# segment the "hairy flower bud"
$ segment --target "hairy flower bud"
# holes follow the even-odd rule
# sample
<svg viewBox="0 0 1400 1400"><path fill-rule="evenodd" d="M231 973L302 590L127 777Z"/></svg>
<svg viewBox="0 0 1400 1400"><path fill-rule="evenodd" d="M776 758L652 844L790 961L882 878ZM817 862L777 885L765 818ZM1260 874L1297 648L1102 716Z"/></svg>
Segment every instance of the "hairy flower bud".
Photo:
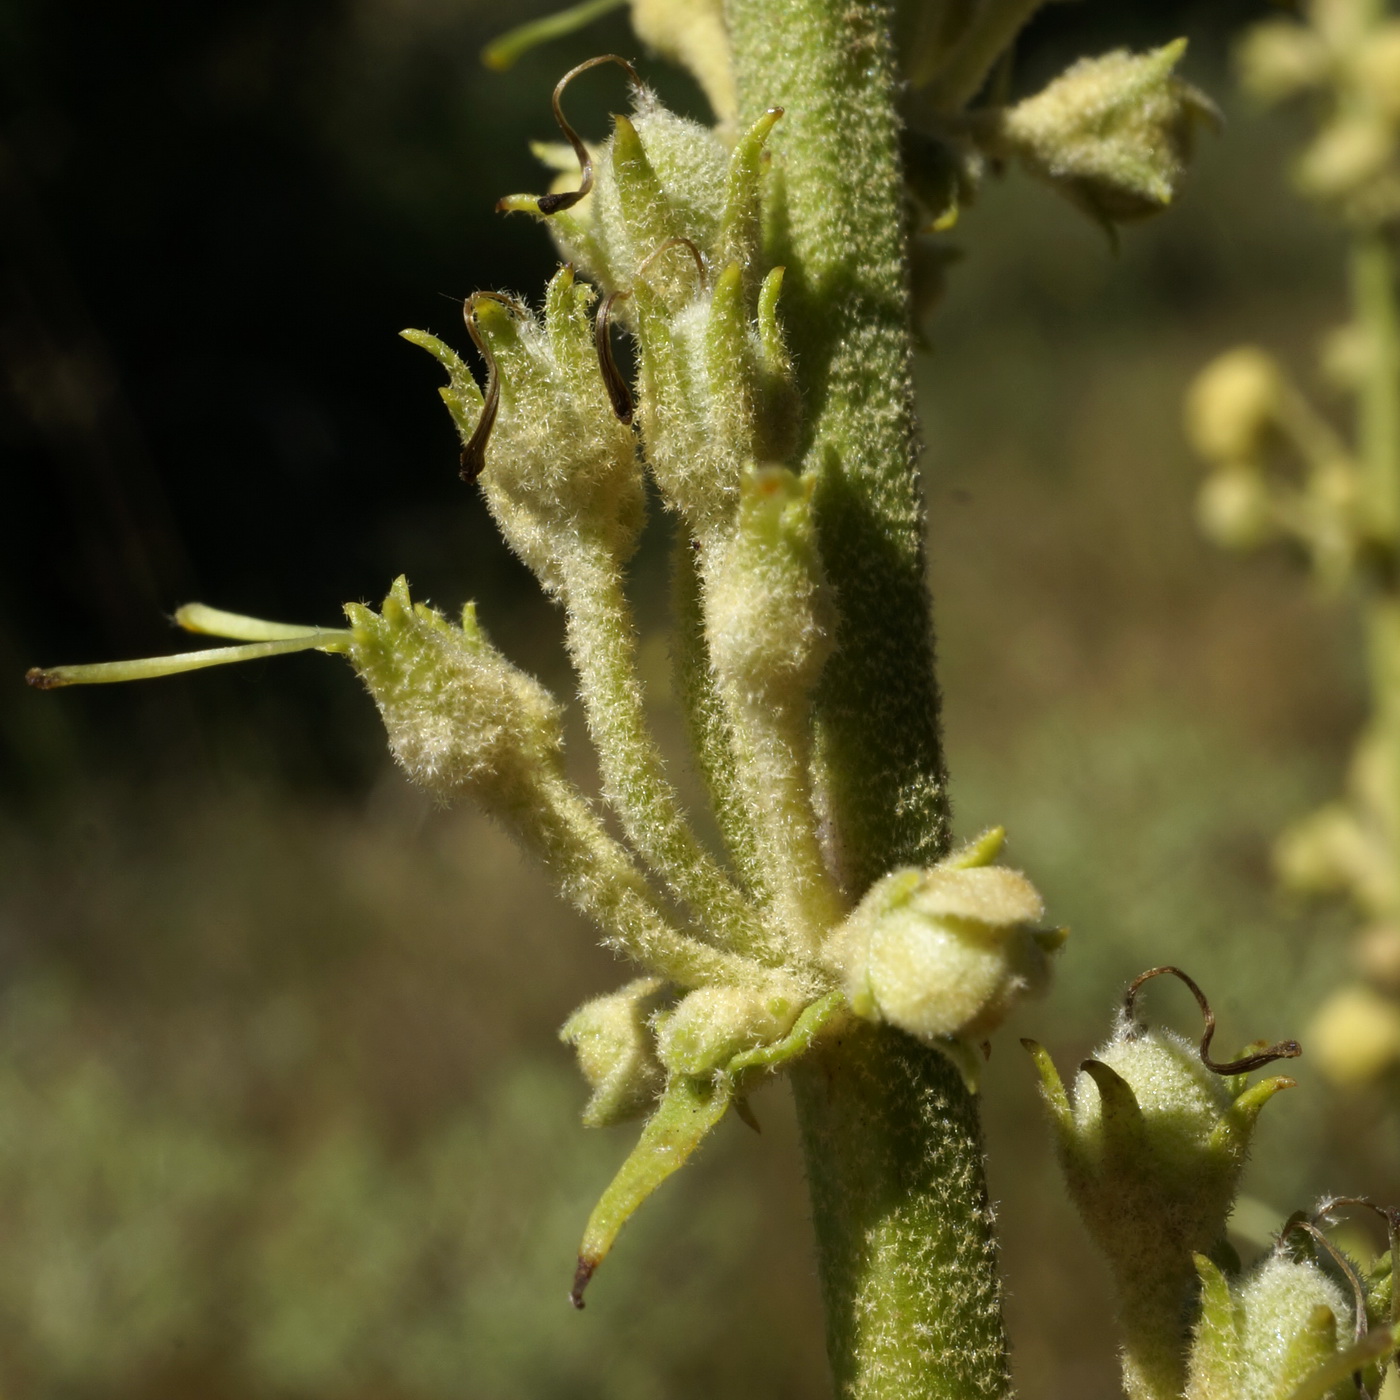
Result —
<svg viewBox="0 0 1400 1400"><path fill-rule="evenodd" d="M870 1020L886 1021L924 1040L979 1039L995 1029L1020 999L1041 993L1049 982L1049 954L1063 942L1063 931L1036 928L1044 916L1043 901L1025 876L1014 870L982 864L965 867L956 858L928 870L896 870L873 886L833 939L828 956L843 971L848 1001L856 1014Z"/></svg>
<svg viewBox="0 0 1400 1400"><path fill-rule="evenodd" d="M586 1126L607 1126L642 1115L664 1087L665 1074L655 1055L648 1020L652 1006L665 984L658 978L640 978L612 993L592 999L573 1012L559 1032L560 1039L575 1048L581 1071L593 1092L582 1114Z"/></svg>
<svg viewBox="0 0 1400 1400"><path fill-rule="evenodd" d="M707 987L688 993L673 1010L659 1015L656 1020L657 1054L662 1064L672 1073L693 1076L704 1076L722 1068L739 1053L782 1039L792 1028L805 1002L796 985L788 989L772 987L757 990L734 987Z"/></svg>
<svg viewBox="0 0 1400 1400"><path fill-rule="evenodd" d="M455 628L439 612L411 600L405 578L397 579L378 614L359 604L346 605L353 636L347 655L374 698L383 719L393 753L411 778L443 801L470 792L498 802L528 789L538 772L559 766L562 741L560 707L544 688L501 656L477 625L473 604L464 609L461 626Z"/></svg>
<svg viewBox="0 0 1400 1400"><path fill-rule="evenodd" d="M1200 1309L1193 1335L1184 1400L1217 1400L1221 1397L1290 1397L1309 1381L1314 1381L1308 1392L1319 1397L1333 1393L1333 1385L1315 1383L1320 1371L1337 1357L1339 1325L1350 1324L1354 1310L1340 1287L1311 1259L1296 1259L1282 1246L1265 1255L1243 1278L1227 1278L1211 1260L1199 1254L1195 1261L1202 1285Z"/></svg>
<svg viewBox="0 0 1400 1400"><path fill-rule="evenodd" d="M1400 1062L1400 1005L1363 984L1340 988L1330 996L1316 1015L1309 1029L1309 1043L1327 1076L1339 1085L1357 1087L1371 1082Z"/></svg>
<svg viewBox="0 0 1400 1400"><path fill-rule="evenodd" d="M769 466L752 469L742 480L737 525L720 563L708 572L707 635L712 663L721 680L760 700L790 703L807 695L829 653L833 616L818 554L812 509L813 479L799 477L786 468Z"/></svg>
<svg viewBox="0 0 1400 1400"><path fill-rule="evenodd" d="M1144 218L1168 206L1174 198L1192 151L1196 126L1219 122L1215 106L1198 90L1173 73L1186 48L1185 40L1178 41L1139 56L1124 50L1078 61L1041 91L1005 112L1000 134L1031 171L1045 179L1102 223L1109 225Z"/></svg>
<svg viewBox="0 0 1400 1400"><path fill-rule="evenodd" d="M1245 1088L1245 1073L1263 1062L1299 1053L1292 1042L1215 1069L1207 1054L1215 1020L1198 988L1175 969L1153 969L1130 988L1128 1006L1142 982L1162 971L1177 972L1196 994L1208 1021L1200 1048L1168 1030L1143 1028L1126 1009L1109 1041L1083 1064L1068 1094L1048 1054L1033 1042L1023 1042L1036 1060L1067 1185L1091 1235L1108 1260L1119 1297L1125 1334L1125 1375L1130 1393L1150 1394L1179 1389L1183 1378L1178 1332L1180 1312L1195 1283L1193 1255L1208 1253L1222 1239L1255 1122L1264 1102L1294 1081L1278 1076Z"/></svg>
<svg viewBox="0 0 1400 1400"><path fill-rule="evenodd" d="M1326 81L1331 60L1324 42L1313 30L1294 21L1279 19L1255 24L1247 30L1236 51L1235 60L1242 88L1258 101L1269 103L1284 100L1314 88Z"/></svg>
<svg viewBox="0 0 1400 1400"><path fill-rule="evenodd" d="M1187 394L1184 419L1187 436L1194 450L1211 463L1232 464L1254 461L1260 455L1278 413L1285 387L1282 372L1273 357L1254 346L1242 346L1219 356L1198 373Z"/></svg>
<svg viewBox="0 0 1400 1400"><path fill-rule="evenodd" d="M1201 486L1196 503L1196 518L1202 532L1211 540L1225 548L1242 549L1254 548L1270 539L1276 531L1272 502L1267 482L1262 473L1249 464L1225 466L1209 474Z"/></svg>

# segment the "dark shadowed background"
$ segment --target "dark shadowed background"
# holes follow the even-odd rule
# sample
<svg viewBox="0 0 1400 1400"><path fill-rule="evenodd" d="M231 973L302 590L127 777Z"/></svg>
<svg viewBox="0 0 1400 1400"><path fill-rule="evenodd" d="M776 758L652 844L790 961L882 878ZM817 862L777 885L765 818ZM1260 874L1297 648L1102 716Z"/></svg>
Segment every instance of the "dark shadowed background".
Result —
<svg viewBox="0 0 1400 1400"><path fill-rule="evenodd" d="M555 260L541 230L491 213L498 195L541 185L526 141L553 137L547 95L559 72L595 51L639 52L620 14L497 75L477 61L484 41L547 5L443 0L287 0L203 4L0 0L0 773L0 1394L50 1399L261 1396L274 1400L622 1400L823 1397L826 1385L803 1190L784 1089L760 1097L761 1138L727 1123L703 1159L646 1208L576 1316L564 1302L578 1232L632 1131L586 1132L576 1121L584 1092L554 1028L620 972L491 828L469 812L436 812L392 770L371 705L341 662L314 655L137 686L39 695L19 683L25 666L174 650L168 613L190 599L263 616L335 625L344 599L377 600L398 572L446 609L476 597L485 627L512 656L567 692L558 621L460 481L434 363L395 334L416 325L463 344L459 299L480 286L537 295ZM1103 1033L1120 985L1152 963L1183 962L1215 997L1226 1040L1293 1034L1345 971L1345 915L1286 903L1271 882L1269 842L1335 785L1363 704L1348 611L1313 598L1286 558L1223 559L1196 538L1190 513L1197 473L1177 428L1182 387L1206 357L1246 337L1270 343L1306 378L1317 334L1343 315L1339 241L1288 192L1284 165L1297 124L1244 111L1229 95L1227 42L1265 4L1085 1L1046 9L1021 47L1022 81L1033 88L1078 53L1192 36L1187 68L1228 110L1177 210L1125 236L1121 253L1051 193L1014 176L989 189L952 236L964 250L919 366L943 685L959 831L998 822L1072 934L1055 991L1000 1036L984 1090L1021 1388L1031 1400L1116 1394L1111 1307L1102 1273L1063 1200L1017 1034L1036 1034L1070 1065ZM1324 1188L1394 1195L1400 1144L1385 1101L1334 1097L1302 1061L1301 1086L1266 1114L1250 1180L1252 1220L1277 1219ZM658 727L674 742L661 592L666 521L658 513L635 571ZM581 130L599 135L616 94L603 81L570 96ZM643 70L682 109L701 114L694 87L655 61ZM1154 1005L1186 1030L1195 1012L1165 987Z"/></svg>

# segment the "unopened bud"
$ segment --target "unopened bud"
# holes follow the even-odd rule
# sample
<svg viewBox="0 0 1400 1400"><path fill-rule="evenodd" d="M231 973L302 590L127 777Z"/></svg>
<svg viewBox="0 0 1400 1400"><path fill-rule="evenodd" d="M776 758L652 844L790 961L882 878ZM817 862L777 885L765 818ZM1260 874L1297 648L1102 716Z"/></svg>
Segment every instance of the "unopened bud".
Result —
<svg viewBox="0 0 1400 1400"><path fill-rule="evenodd" d="M1256 547L1270 539L1275 533L1272 503L1267 483L1262 473L1248 464L1224 467L1211 473L1203 483L1197 496L1196 517L1202 534L1222 547L1242 550Z"/></svg>
<svg viewBox="0 0 1400 1400"><path fill-rule="evenodd" d="M1113 224L1141 219L1171 204L1190 159L1197 125L1218 123L1218 111L1202 93L1173 73L1187 45L1182 39L1140 56L1122 50L1077 62L1042 91L1012 108L1004 116L1002 136L1033 172L1045 178L1102 223Z"/></svg>
<svg viewBox="0 0 1400 1400"><path fill-rule="evenodd" d="M798 987L757 989L717 986L690 991L673 1010L657 1018L657 1054L670 1072L697 1077L722 1069L736 1054L779 1040L790 1031L804 1005Z"/></svg>
<svg viewBox="0 0 1400 1400"><path fill-rule="evenodd" d="M1262 102L1270 103L1287 99L1320 85L1327 80L1330 59L1325 44L1314 31L1296 22L1285 20L1272 20L1255 24L1246 32L1235 54L1241 85L1248 94Z"/></svg>
<svg viewBox="0 0 1400 1400"><path fill-rule="evenodd" d="M490 644L476 622L473 605L467 605L458 628L433 609L411 601L406 580L399 577L378 614L359 604L346 605L352 636L347 655L380 709L393 753L411 778L443 801L474 791L489 799L502 799L529 786L540 772L559 766L562 741L560 707L541 685L514 666Z"/></svg>
<svg viewBox="0 0 1400 1400"><path fill-rule="evenodd" d="M1400 1061L1400 1005L1361 984L1339 989L1325 1003L1309 1028L1309 1045L1328 1077L1341 1086L1356 1087L1369 1083Z"/></svg>
<svg viewBox="0 0 1400 1400"><path fill-rule="evenodd" d="M1353 62L1356 77L1380 112L1391 121L1400 122L1400 20L1391 19L1371 30L1355 55Z"/></svg>
<svg viewBox="0 0 1400 1400"><path fill-rule="evenodd" d="M664 1087L665 1074L654 1053L648 1020L651 1007L665 984L658 978L641 978L614 992L591 1000L577 1009L560 1030L560 1039L574 1047L582 1073L593 1092L582 1114L586 1126L606 1126L642 1115Z"/></svg>
<svg viewBox="0 0 1400 1400"><path fill-rule="evenodd" d="M743 477L735 532L709 579L707 598L707 638L717 676L749 697L793 702L805 696L815 682L831 646L832 610L818 555L812 505L813 477L800 477L784 467L757 467Z"/></svg>
<svg viewBox="0 0 1400 1400"><path fill-rule="evenodd" d="M836 936L831 954L844 971L848 999L857 1016L890 1023L924 1040L980 1038L995 1029L1019 1000L1043 992L1049 981L1049 954L1063 942L1063 931L1037 928L1045 913L1040 896L1022 873L1001 867L958 869L941 866L926 870L908 869L893 872L873 886Z"/></svg>
<svg viewBox="0 0 1400 1400"><path fill-rule="evenodd" d="M1302 154L1295 169L1296 182L1303 193L1322 200L1346 199L1383 175L1396 152L1396 133L1378 114L1364 114L1339 118L1327 125Z"/></svg>
<svg viewBox="0 0 1400 1400"><path fill-rule="evenodd" d="M1284 393L1284 377L1275 359L1255 346L1243 346L1218 356L1197 375L1187 394L1184 423L1190 445L1205 459L1214 463L1237 463L1255 460L1264 446Z"/></svg>

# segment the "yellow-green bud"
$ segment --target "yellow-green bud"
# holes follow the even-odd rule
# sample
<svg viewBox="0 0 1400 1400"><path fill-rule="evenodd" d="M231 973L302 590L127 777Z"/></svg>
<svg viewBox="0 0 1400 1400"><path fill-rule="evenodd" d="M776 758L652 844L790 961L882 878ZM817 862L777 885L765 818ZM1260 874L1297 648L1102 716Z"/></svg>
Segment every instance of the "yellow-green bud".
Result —
<svg viewBox="0 0 1400 1400"><path fill-rule="evenodd" d="M1287 99L1321 85L1327 80L1330 60L1326 46L1316 32L1296 22L1279 19L1256 24L1247 30L1236 51L1235 60L1242 88L1257 100L1270 103Z"/></svg>
<svg viewBox="0 0 1400 1400"><path fill-rule="evenodd" d="M1187 437L1196 452L1212 463L1242 463L1257 459L1263 449L1281 403L1285 385L1283 375L1275 359L1255 346L1243 346L1220 355L1197 375L1187 394L1184 421Z"/></svg>
<svg viewBox="0 0 1400 1400"><path fill-rule="evenodd" d="M803 1007L800 987L787 987L776 986L757 990L722 986L703 988L688 993L673 1010L656 1017L657 1055L671 1073L701 1077L723 1068L737 1054L782 1039L791 1029Z"/></svg>
<svg viewBox="0 0 1400 1400"><path fill-rule="evenodd" d="M1126 1340L1125 1367L1131 1393L1144 1374L1160 1371L1174 1390L1181 1389L1179 1319L1195 1285L1194 1255L1208 1253L1223 1237L1252 1130L1262 1105L1292 1080L1275 1077L1245 1089L1244 1074L1220 1074L1206 1064L1204 1052L1170 1031L1142 1028L1125 1012L1109 1042L1082 1064L1071 1094L1067 1093L1047 1052L1032 1042L1023 1042L1036 1059L1067 1185L1092 1237L1107 1257L1120 1299ZM1287 1044L1241 1062L1245 1070L1298 1050Z"/></svg>
<svg viewBox="0 0 1400 1400"><path fill-rule="evenodd" d="M1358 939L1354 950L1357 967L1371 980L1392 992L1400 992L1400 926L1386 922L1369 926Z"/></svg>
<svg viewBox="0 0 1400 1400"><path fill-rule="evenodd" d="M996 1027L1020 999L1041 993L1049 982L1049 953L1063 941L1063 933L1036 928L1044 916L1043 901L1022 873L1001 867L958 869L945 865L926 870L906 869L893 872L871 888L834 939L829 955L844 974L847 997L854 1012L867 1019L888 1022L924 1040L981 1038Z"/></svg>
<svg viewBox="0 0 1400 1400"><path fill-rule="evenodd" d="M1279 1249L1266 1256L1238 1290L1242 1316L1243 1395L1288 1396L1337 1350L1338 1323L1349 1327L1353 1312L1341 1288L1312 1260L1296 1261Z"/></svg>
<svg viewBox="0 0 1400 1400"><path fill-rule="evenodd" d="M1028 167L1080 205L1098 221L1109 225L1144 218L1168 206L1175 196L1191 154L1196 126L1219 122L1214 104L1173 72L1185 50L1185 40L1137 56L1123 49L1077 62L1037 94L1012 107L1004 116L1001 135Z"/></svg>
<svg viewBox="0 0 1400 1400"><path fill-rule="evenodd" d="M1331 801L1286 829L1275 842L1274 863L1281 879L1289 888L1307 894L1335 893L1367 882L1376 856L1372 843L1347 804Z"/></svg>
<svg viewBox="0 0 1400 1400"><path fill-rule="evenodd" d="M505 659L486 638L476 622L473 604L465 608L458 628L433 609L411 601L405 578L397 579L378 614L359 604L346 605L353 636L347 655L374 698L383 719L393 753L412 779L444 801L472 791L488 799L506 799L528 788L540 772L559 767L562 742L560 707L544 688Z"/></svg>
<svg viewBox="0 0 1400 1400"><path fill-rule="evenodd" d="M729 41L721 0L632 0L631 13L633 28L642 42L689 70L700 84L716 116L721 123L732 122L737 112L738 102Z"/></svg>
<svg viewBox="0 0 1400 1400"><path fill-rule="evenodd" d="M1308 1045L1329 1078L1342 1086L1355 1087L1369 1083L1400 1061L1400 1007L1394 1001L1361 984L1340 989L1326 1001L1309 1028Z"/></svg>
<svg viewBox="0 0 1400 1400"><path fill-rule="evenodd" d="M1296 182L1303 193L1324 200L1344 200L1359 193L1384 173L1396 153L1396 132L1377 114L1359 114L1337 118L1325 127L1301 155L1295 170Z"/></svg>
<svg viewBox="0 0 1400 1400"><path fill-rule="evenodd" d="M1196 516L1202 532L1210 539L1225 548L1238 549L1254 548L1270 539L1276 532L1271 498L1267 482L1262 473L1248 463L1224 467L1213 472L1203 482L1197 497Z"/></svg>
<svg viewBox="0 0 1400 1400"><path fill-rule="evenodd" d="M708 567L707 638L716 675L751 698L791 702L808 694L831 648L832 610L819 559L812 507L813 478L799 477L785 467L754 468L742 478L736 528L719 564Z"/></svg>
<svg viewBox="0 0 1400 1400"><path fill-rule="evenodd" d="M474 312L479 332L495 357L500 386L500 410L487 446L480 481L489 506L508 542L551 593L566 586L570 557L580 549L600 549L618 564L630 557L643 519L643 481L631 430L617 415L607 392L595 346L592 306L596 293L565 267L549 283L544 321L493 300L481 299Z"/></svg>
<svg viewBox="0 0 1400 1400"><path fill-rule="evenodd" d="M646 1111L664 1086L665 1074L654 1053L648 1021L652 1005L665 984L658 978L637 979L615 992L591 1000L577 1009L560 1030L560 1039L575 1049L581 1070L593 1093L581 1115L586 1126L606 1126L640 1116Z"/></svg>
<svg viewBox="0 0 1400 1400"><path fill-rule="evenodd" d="M1391 19L1373 29L1354 55L1353 64L1356 78L1382 115L1394 122L1400 122L1400 20Z"/></svg>

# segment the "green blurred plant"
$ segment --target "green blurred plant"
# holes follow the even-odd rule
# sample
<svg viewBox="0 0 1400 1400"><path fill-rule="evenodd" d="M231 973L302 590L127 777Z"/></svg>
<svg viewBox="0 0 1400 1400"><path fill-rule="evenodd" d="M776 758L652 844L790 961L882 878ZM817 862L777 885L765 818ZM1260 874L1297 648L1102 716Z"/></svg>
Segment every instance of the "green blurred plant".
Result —
<svg viewBox="0 0 1400 1400"><path fill-rule="evenodd" d="M791 1074L804 1139L837 1387L858 1400L999 1397L1009 1388L996 1253L976 1112L979 1048L1021 998L1042 990L1062 938L1025 875L997 866L999 828L953 851L933 666L911 378L919 231L947 229L986 173L1013 157L1110 230L1170 204L1209 102L1174 73L1185 46L1081 60L1031 98L1004 101L1008 53L1036 0L929 0L900 7L794 0L637 0L637 29L692 69L716 109L714 128L675 115L614 55L579 64L555 88L553 108L566 144L539 151L560 176L548 194L507 196L499 207L545 220L569 262L548 283L542 313L496 291L466 299L466 328L486 366L485 388L442 340L407 331L448 373L441 395L462 437L462 476L480 488L506 540L565 612L567 644L618 839L564 770L561 705L489 643L470 604L454 623L395 583L379 611L351 603L347 630L288 627L190 605L176 621L243 644L187 657L31 672L38 686L124 679L309 648L345 654L371 691L401 766L440 801L469 796L544 861L560 889L644 975L578 1009L563 1028L592 1089L584 1120L594 1126L645 1115L639 1140L587 1220L571 1295L576 1304L625 1222L727 1113L781 1071ZM1195 1364L1230 1369L1187 1335L1195 1300L1191 1252L1218 1248L1254 1113L1281 1081L1245 1089L1240 1077L1270 1054L1222 1066L1126 1019L1071 1104L1041 1059L1071 1185L1123 1292L1128 1388L1136 1397L1178 1394ZM677 682L728 863L705 848L681 805L646 721L624 574L642 526L645 469L677 523L673 580ZM1253 1349L1243 1394L1326 1394L1359 1360L1316 1320L1346 1310L1303 1263L1293 1290L1309 1328L1304 1359ZM609 62L626 72L632 105L603 144L586 144L561 109L570 81ZM309 1168L311 1205L371 1194L372 1165L344 1150ZM606 8L591 3L494 49L496 60ZM295 1278L300 1240L295 1231L269 1246L272 1278ZM634 340L634 381L615 362L614 325ZM1388 1354L1387 1325L1361 1359Z"/></svg>
<svg viewBox="0 0 1400 1400"><path fill-rule="evenodd" d="M1359 1085L1392 1075L1400 1064L1400 315L1397 311L1396 239L1400 221L1400 23L1384 0L1311 0L1299 18L1270 20L1249 30L1237 52L1241 85L1258 102L1304 101L1315 116L1316 131L1293 169L1296 186L1347 230L1352 321L1326 338L1320 360L1325 381L1355 402L1353 434L1339 434L1270 353L1250 345L1223 354L1200 374L1187 399L1186 424L1193 446L1213 467L1200 494L1199 519L1206 533L1227 547L1247 550L1281 538L1294 545L1325 592L1353 596L1364 617L1371 711L1355 747L1345 792L1282 835L1275 852L1284 883L1307 893L1341 893L1366 921L1353 950L1364 979L1339 988L1322 1008L1308 1036L1326 1071L1341 1084Z"/></svg>

